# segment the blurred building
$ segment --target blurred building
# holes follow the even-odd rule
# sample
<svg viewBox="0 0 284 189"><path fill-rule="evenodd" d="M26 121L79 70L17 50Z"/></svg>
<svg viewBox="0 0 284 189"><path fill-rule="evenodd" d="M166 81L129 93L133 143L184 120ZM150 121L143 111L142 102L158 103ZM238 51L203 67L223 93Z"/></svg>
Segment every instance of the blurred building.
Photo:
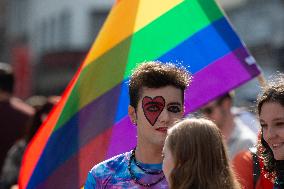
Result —
<svg viewBox="0 0 284 189"><path fill-rule="evenodd" d="M19 86L27 86L26 88L31 88L30 93L45 94L60 94L69 82L82 61L100 29L114 1L115 0L60 0L62 1L51 0L47 1L43 0L9 0L7 3L7 31L6 35L10 49L10 61L16 69L26 73L24 77L29 77L30 79L27 83L22 83L28 79L23 78L23 74ZM27 92L20 90L17 95L23 97L27 96ZM28 82L32 82L32 86L28 86ZM27 74L26 70L33 70Z"/></svg>
<svg viewBox="0 0 284 189"><path fill-rule="evenodd" d="M89 49L108 13L115 0L63 0L59 1L51 0L47 1L41 0L6 0L7 5L6 16L7 24L5 29L7 42L9 49L11 62L20 70L27 70L19 77L28 77L32 80L25 79L20 80L27 83L32 81L32 85L25 88L30 88L30 92L40 94L60 94L70 80ZM224 9L238 33L247 45L258 62L265 72L270 73L277 69L283 70L284 52L284 0L217 0ZM249 87L252 91L244 92L250 96L255 95L255 87ZM24 93L20 90L19 94L28 94L28 92ZM0 23L0 35L1 33L1 21ZM26 71L33 70L33 72Z"/></svg>
<svg viewBox="0 0 284 189"><path fill-rule="evenodd" d="M237 32L248 47L262 69L266 78L278 70L284 72L284 0L235 0L231 1L223 0L218 0L225 5L226 13ZM260 89L258 80L254 79L245 85L240 87L237 91L236 95L238 101L246 100L253 101Z"/></svg>
<svg viewBox="0 0 284 189"><path fill-rule="evenodd" d="M0 61L2 61L3 62L6 58L7 60L7 53L5 49L6 47L6 43L7 45L6 40L5 34L6 28L6 0L0 0Z"/></svg>
<svg viewBox="0 0 284 189"><path fill-rule="evenodd" d="M230 19L237 31L248 46L257 59L257 60L264 69L270 69L274 64L278 68L284 68L281 62L283 60L281 56L278 55L283 54L284 42L284 0L269 0L271 1L263 0L241 0L245 3L243 3L239 6L227 11L227 13Z"/></svg>

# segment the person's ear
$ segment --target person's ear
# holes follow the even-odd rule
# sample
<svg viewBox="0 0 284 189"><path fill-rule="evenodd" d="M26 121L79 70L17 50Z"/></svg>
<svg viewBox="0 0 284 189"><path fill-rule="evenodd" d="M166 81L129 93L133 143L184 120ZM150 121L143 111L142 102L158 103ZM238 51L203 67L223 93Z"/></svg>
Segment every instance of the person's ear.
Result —
<svg viewBox="0 0 284 189"><path fill-rule="evenodd" d="M231 112L231 110L233 103L232 105L232 100L228 98L227 98L223 100L222 105L223 110L225 110L224 114L226 112Z"/></svg>
<svg viewBox="0 0 284 189"><path fill-rule="evenodd" d="M228 98L227 98L223 100L222 105L226 110L230 110L232 106L232 100Z"/></svg>
<svg viewBox="0 0 284 189"><path fill-rule="evenodd" d="M135 109L133 106L129 105L128 108L128 114L132 123L132 124L136 125L137 123L137 117Z"/></svg>

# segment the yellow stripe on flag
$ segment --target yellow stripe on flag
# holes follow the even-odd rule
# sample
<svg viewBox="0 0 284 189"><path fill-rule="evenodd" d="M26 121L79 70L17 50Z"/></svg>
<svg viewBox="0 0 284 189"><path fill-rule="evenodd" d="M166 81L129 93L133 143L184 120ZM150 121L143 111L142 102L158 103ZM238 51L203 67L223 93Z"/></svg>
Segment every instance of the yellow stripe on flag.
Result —
<svg viewBox="0 0 284 189"><path fill-rule="evenodd" d="M183 0L137 0L122 0L114 6L112 10L92 47L87 56L84 63L84 67L115 46L128 37L134 33L147 25L151 22L171 9L182 2Z"/></svg>

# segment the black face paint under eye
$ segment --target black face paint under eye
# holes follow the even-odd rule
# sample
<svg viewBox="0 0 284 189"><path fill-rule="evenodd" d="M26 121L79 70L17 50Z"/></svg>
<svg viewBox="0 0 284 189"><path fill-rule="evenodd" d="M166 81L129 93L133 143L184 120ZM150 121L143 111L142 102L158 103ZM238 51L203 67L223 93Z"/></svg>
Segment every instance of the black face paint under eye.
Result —
<svg viewBox="0 0 284 189"><path fill-rule="evenodd" d="M209 115L213 113L213 108L209 107L207 108L205 108L201 109L201 111L202 113L207 114Z"/></svg>
<svg viewBox="0 0 284 189"><path fill-rule="evenodd" d="M177 106L171 106L167 108L167 110L174 113L178 113L181 112L181 108Z"/></svg>
<svg viewBox="0 0 284 189"><path fill-rule="evenodd" d="M178 102L171 102L173 103L169 103L167 106L167 110L170 112L174 113L178 113L182 111L182 105Z"/></svg>
<svg viewBox="0 0 284 189"><path fill-rule="evenodd" d="M157 112L161 111L162 107L161 105L154 103L150 104L148 104L148 105L145 109L150 112Z"/></svg>
<svg viewBox="0 0 284 189"><path fill-rule="evenodd" d="M284 122L279 122L275 123L276 126L280 127L284 126Z"/></svg>

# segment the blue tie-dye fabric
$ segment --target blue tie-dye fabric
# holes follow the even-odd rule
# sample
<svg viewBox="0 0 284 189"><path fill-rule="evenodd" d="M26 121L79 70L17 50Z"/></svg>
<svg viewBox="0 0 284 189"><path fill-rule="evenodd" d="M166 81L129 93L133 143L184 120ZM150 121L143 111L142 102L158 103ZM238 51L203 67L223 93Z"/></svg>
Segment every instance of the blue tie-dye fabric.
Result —
<svg viewBox="0 0 284 189"><path fill-rule="evenodd" d="M99 189L103 188L106 189L110 188L115 189L140 189L144 187L136 183L132 180L128 169L128 165L131 152L125 152L127 153L121 154L103 162L98 164L92 168L88 175L84 188L85 189L95 189L93 188ZM164 174L162 173L159 175L152 175L146 174L142 171L132 162L131 165L131 169L134 173L136 178L139 178L139 181L146 184L155 182ZM140 163L145 169L150 170L161 170L163 164L144 164ZM154 189L168 189L168 185L165 178L162 181L149 188Z"/></svg>

